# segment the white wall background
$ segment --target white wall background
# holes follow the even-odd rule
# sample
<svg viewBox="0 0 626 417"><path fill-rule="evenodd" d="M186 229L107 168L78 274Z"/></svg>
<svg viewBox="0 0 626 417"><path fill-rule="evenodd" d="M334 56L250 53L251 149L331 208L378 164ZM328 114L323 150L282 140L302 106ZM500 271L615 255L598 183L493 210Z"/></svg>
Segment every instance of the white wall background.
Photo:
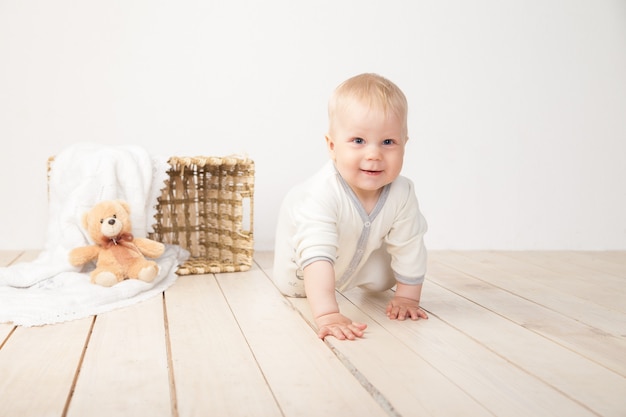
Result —
<svg viewBox="0 0 626 417"><path fill-rule="evenodd" d="M318 0L314 1L108 0L0 0L0 185L0 249L42 248L46 236L46 159L78 141L141 145L160 155L222 155L245 152L256 161L255 230L256 249L271 249L278 205L287 188L314 172L325 160L326 101L333 88L345 78L363 72L377 72L397 82L410 100L410 140L403 174L415 180L422 207L431 227L426 242L432 249L626 249L626 2L622 0L443 0Z"/></svg>

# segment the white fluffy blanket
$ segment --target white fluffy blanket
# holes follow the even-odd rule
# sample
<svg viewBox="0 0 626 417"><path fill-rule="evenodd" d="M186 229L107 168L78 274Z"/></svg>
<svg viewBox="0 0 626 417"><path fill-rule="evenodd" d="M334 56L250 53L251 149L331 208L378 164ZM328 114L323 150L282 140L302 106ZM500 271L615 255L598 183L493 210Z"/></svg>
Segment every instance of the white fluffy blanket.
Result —
<svg viewBox="0 0 626 417"><path fill-rule="evenodd" d="M72 266L68 260L69 251L75 247L93 244L81 225L82 215L99 201L119 198L127 201L130 205L133 234L138 237L145 237L154 223L155 206L166 176L168 165L166 159L152 156L140 147L128 146L108 146L92 144L77 144L68 148L54 158L49 180L49 211L47 233L44 249L34 261L0 268L0 323L11 322L17 325L29 326L49 324L82 318L133 304L161 293L176 281L176 267L188 257L188 253L178 246L166 245L166 251L157 261L161 270L153 282L147 283L137 280L127 280L108 288L89 283L89 273L93 266L81 269Z"/></svg>

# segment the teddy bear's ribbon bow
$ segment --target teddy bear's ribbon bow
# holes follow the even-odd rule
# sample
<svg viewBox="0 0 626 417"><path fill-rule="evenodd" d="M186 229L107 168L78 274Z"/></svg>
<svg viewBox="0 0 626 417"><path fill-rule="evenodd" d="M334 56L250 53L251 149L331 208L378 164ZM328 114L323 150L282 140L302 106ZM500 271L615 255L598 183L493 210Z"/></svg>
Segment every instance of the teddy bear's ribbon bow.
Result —
<svg viewBox="0 0 626 417"><path fill-rule="evenodd" d="M108 247L119 245L117 244L122 244L126 242L132 242L134 238L132 234L130 233L123 233L113 238L105 237L102 238L101 246L105 248L110 248Z"/></svg>

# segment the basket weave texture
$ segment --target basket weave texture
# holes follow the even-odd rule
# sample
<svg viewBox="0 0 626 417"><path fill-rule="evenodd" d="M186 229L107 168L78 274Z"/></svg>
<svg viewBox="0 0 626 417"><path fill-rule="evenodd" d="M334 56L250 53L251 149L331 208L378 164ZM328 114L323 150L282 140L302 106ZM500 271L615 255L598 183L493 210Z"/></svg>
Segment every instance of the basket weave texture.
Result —
<svg viewBox="0 0 626 417"><path fill-rule="evenodd" d="M190 252L190 259L178 267L178 275L247 271L252 266L253 248L254 162L246 157L232 157L173 157L169 159L168 179L157 204L156 223L148 237L161 242L179 245Z"/></svg>

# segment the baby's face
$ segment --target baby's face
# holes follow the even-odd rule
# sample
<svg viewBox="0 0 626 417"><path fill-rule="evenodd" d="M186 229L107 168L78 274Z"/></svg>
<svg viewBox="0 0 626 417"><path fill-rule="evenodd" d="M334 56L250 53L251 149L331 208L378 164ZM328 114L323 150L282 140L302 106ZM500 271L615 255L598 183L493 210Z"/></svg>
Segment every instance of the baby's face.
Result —
<svg viewBox="0 0 626 417"><path fill-rule="evenodd" d="M404 127L401 120L390 111L386 116L383 111L360 103L353 103L348 110L344 110L337 117L333 126L332 130L326 138L331 157L335 162L337 170L364 204L377 201L381 188L395 180L400 173L402 168L405 145L407 140Z"/></svg>

